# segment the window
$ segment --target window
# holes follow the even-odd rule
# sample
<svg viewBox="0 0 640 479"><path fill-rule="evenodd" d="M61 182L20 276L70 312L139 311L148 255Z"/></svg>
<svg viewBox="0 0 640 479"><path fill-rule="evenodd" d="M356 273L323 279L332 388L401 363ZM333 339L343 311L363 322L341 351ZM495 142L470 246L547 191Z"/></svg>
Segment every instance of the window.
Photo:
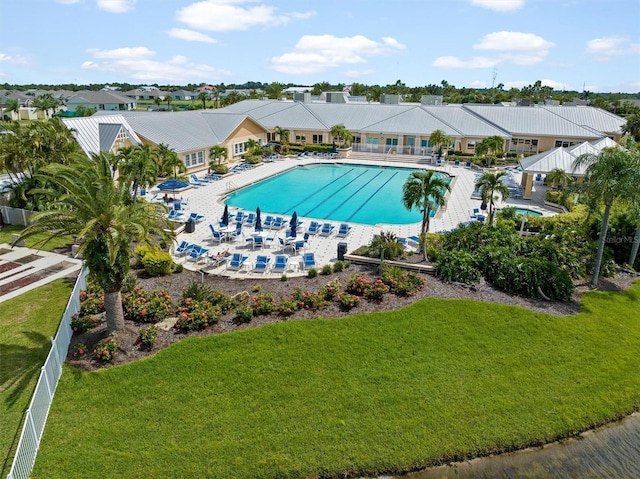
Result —
<svg viewBox="0 0 640 479"><path fill-rule="evenodd" d="M538 139L518 138L512 138L509 145L509 152L516 153L538 153Z"/></svg>
<svg viewBox="0 0 640 479"><path fill-rule="evenodd" d="M278 139L275 137L277 137L276 133L267 133L267 142L274 142Z"/></svg>
<svg viewBox="0 0 640 479"><path fill-rule="evenodd" d="M301 143L305 143L306 141L306 136L300 135L296 135L295 140L296 138L296 142Z"/></svg>
<svg viewBox="0 0 640 479"><path fill-rule="evenodd" d="M237 156L243 154L245 151L245 143L243 142L239 143L234 143L233 146L233 152L234 156Z"/></svg>
<svg viewBox="0 0 640 479"><path fill-rule="evenodd" d="M323 135L314 135L316 134L312 135L312 143L315 144L319 144L323 142Z"/></svg>
<svg viewBox="0 0 640 479"><path fill-rule="evenodd" d="M573 140L555 140L554 148L555 147L562 147L566 148L574 145L582 143L581 141Z"/></svg>
<svg viewBox="0 0 640 479"><path fill-rule="evenodd" d="M476 141L474 140L467 140L466 146L466 150L469 152L475 152Z"/></svg>
<svg viewBox="0 0 640 479"><path fill-rule="evenodd" d="M194 152L195 153L186 154L184 157L184 162L186 167L189 168L200 165L204 164L204 151Z"/></svg>
<svg viewBox="0 0 640 479"><path fill-rule="evenodd" d="M386 145L389 146L397 146L398 144L398 139L396 138L386 138Z"/></svg>

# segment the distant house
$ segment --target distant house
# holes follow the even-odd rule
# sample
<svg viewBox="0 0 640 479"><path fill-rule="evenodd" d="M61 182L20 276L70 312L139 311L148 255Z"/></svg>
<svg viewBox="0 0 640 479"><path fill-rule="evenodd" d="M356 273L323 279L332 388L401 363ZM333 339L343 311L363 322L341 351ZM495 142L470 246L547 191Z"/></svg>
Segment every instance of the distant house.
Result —
<svg viewBox="0 0 640 479"><path fill-rule="evenodd" d="M87 108L95 109L97 111L127 111L136 109L136 101L130 97L112 92L80 92L68 99L66 103L67 109L69 111L75 112L77 107L81 105Z"/></svg>
<svg viewBox="0 0 640 479"><path fill-rule="evenodd" d="M179 91L172 92L168 94L173 100L192 100L196 98L197 98L197 94L191 91L181 90L177 90Z"/></svg>
<svg viewBox="0 0 640 479"><path fill-rule="evenodd" d="M215 91L218 89L214 86L208 85L202 85L196 88L197 93L198 92L207 91Z"/></svg>
<svg viewBox="0 0 640 479"><path fill-rule="evenodd" d="M131 98L137 100L154 100L159 97L161 101L164 101L166 97L170 93L156 89L151 90L139 88L137 89L131 90L123 93L123 95Z"/></svg>

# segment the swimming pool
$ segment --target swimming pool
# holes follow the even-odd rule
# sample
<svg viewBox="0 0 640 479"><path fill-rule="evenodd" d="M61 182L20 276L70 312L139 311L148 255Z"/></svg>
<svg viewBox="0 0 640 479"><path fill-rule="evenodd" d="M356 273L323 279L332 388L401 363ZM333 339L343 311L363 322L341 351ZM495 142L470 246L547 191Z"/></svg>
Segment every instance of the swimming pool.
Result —
<svg viewBox="0 0 640 479"><path fill-rule="evenodd" d="M520 208L516 208L515 210L515 214L518 215L524 215L541 217L543 214L537 211L531 210L532 209Z"/></svg>
<svg viewBox="0 0 640 479"><path fill-rule="evenodd" d="M299 216L331 221L352 222L372 225L381 223L396 224L407 224L421 221L423 215L415 208L409 211L402 205L402 187L411 173L417 169L346 164L317 164L297 167L230 194L225 200L226 204L249 211L255 210L259 206L262 212L279 215L290 215L295 211Z"/></svg>

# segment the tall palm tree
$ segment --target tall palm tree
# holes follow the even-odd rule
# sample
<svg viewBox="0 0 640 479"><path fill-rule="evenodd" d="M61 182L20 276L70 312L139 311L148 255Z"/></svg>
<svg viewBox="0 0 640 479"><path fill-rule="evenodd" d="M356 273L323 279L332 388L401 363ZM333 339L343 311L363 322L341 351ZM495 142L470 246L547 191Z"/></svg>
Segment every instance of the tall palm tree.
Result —
<svg viewBox="0 0 640 479"><path fill-rule="evenodd" d="M170 110L170 106L173 100L173 98L169 95L168 94L165 98L165 100L167 104L167 110Z"/></svg>
<svg viewBox="0 0 640 479"><path fill-rule="evenodd" d="M198 96L198 100L202 102L202 108L205 109L206 109L206 102L208 98L208 93L204 92L200 92Z"/></svg>
<svg viewBox="0 0 640 479"><path fill-rule="evenodd" d="M331 127L330 132L333 138L338 140L339 145L349 144L353 140L353 136L351 132L342 124L338 124Z"/></svg>
<svg viewBox="0 0 640 479"><path fill-rule="evenodd" d="M138 187L147 188L154 184L157 180L159 170L157 165L153 159L149 145L138 145L132 149L128 157L124 158L120 166L122 173L126 179L132 182L132 192L133 198L137 198Z"/></svg>
<svg viewBox="0 0 640 479"><path fill-rule="evenodd" d="M475 151L478 156L486 156L485 161L486 167L491 166L492 162L499 156L504 155L504 139L497 135L485 138L475 146Z"/></svg>
<svg viewBox="0 0 640 479"><path fill-rule="evenodd" d="M447 146L451 143L451 139L444 131L437 129L432 132L429 138L429 141L433 147L433 151L438 151L443 146Z"/></svg>
<svg viewBox="0 0 640 479"><path fill-rule="evenodd" d="M623 132L629 134L638 142L640 142L640 114L630 114L627 118L625 125L623 127Z"/></svg>
<svg viewBox="0 0 640 479"><path fill-rule="evenodd" d="M556 185L560 190L564 189L567 185L573 181L573 177L568 173L564 170L560 168L556 168L547 174L546 178L547 184Z"/></svg>
<svg viewBox="0 0 640 479"><path fill-rule="evenodd" d="M160 143L157 148L152 151L152 157L158 166L160 176L167 177L171 175L176 179L178 175L187 171L186 165L178 156L176 152L166 144Z"/></svg>
<svg viewBox="0 0 640 479"><path fill-rule="evenodd" d="M6 103L6 111L10 113L13 112L16 114L18 120L20 119L19 116L20 105L18 100L16 99L8 99Z"/></svg>
<svg viewBox="0 0 640 479"><path fill-rule="evenodd" d="M277 99L281 97L285 87L282 83L277 82L273 82L266 86L265 92L268 98L273 99Z"/></svg>
<svg viewBox="0 0 640 479"><path fill-rule="evenodd" d="M80 155L74 162L68 165L53 164L46 167L40 173L46 181L56 185L61 193L54 196L47 209L33 215L30 224L22 233L19 240L38 234L45 234L46 238L37 242L38 247L58 235L75 235L81 252L92 277L104 290L107 327L109 332L125 329L121 296L122 284L129 270L132 242L140 242L157 246L156 238L169 239L172 226L166 215L165 205L149 202L132 202L130 195L130 181L113 182L110 163L107 155L101 154L88 158Z"/></svg>
<svg viewBox="0 0 640 479"><path fill-rule="evenodd" d="M603 201L605 207L601 227L598 247L594 264L594 270L591 282L592 287L597 287L607 233L611 209L616 199L625 197L631 190L631 186L638 175L637 171L640 167L639 153L626 151L620 148L605 148L598 155L586 154L579 156L574 163L574 168L586 167L585 180L587 184L587 191L592 197ZM636 185L635 192L639 191Z"/></svg>
<svg viewBox="0 0 640 479"><path fill-rule="evenodd" d="M488 224L493 225L494 209L494 203L500 199L504 201L510 196L509 189L504 183L502 178L508 174L503 171L496 173L487 172L481 175L475 183L475 188L480 191L482 202L489 206Z"/></svg>
<svg viewBox="0 0 640 479"><path fill-rule="evenodd" d="M155 101L154 102L158 108L158 111L162 102L161 98L158 96L156 96L153 101Z"/></svg>
<svg viewBox="0 0 640 479"><path fill-rule="evenodd" d="M283 152L287 152L290 135L290 131L287 129L279 126L275 126L274 132L278 135L278 138L282 146L282 148Z"/></svg>
<svg viewBox="0 0 640 479"><path fill-rule="evenodd" d="M55 110L60 104L60 101L53 97L51 93L46 93L35 98L34 102L34 106L39 110L44 111L45 117L49 118L51 110Z"/></svg>
<svg viewBox="0 0 640 479"><path fill-rule="evenodd" d="M405 207L410 211L414 206L422 212L422 219L420 241L420 248L426 261L427 256L426 251L426 234L429 228L431 212L444 205L446 193L450 190L449 182L445 181L438 173L432 170L426 171L416 171L412 173L403 185L403 196L402 200Z"/></svg>
<svg viewBox="0 0 640 479"><path fill-rule="evenodd" d="M248 155L260 155L261 153L261 145L259 141L254 138L249 138L246 142L246 151Z"/></svg>
<svg viewBox="0 0 640 479"><path fill-rule="evenodd" d="M222 164L222 159L227 159L228 155L228 149L220 145L214 145L209 151L210 164L210 168L215 164L216 160L218 165Z"/></svg>

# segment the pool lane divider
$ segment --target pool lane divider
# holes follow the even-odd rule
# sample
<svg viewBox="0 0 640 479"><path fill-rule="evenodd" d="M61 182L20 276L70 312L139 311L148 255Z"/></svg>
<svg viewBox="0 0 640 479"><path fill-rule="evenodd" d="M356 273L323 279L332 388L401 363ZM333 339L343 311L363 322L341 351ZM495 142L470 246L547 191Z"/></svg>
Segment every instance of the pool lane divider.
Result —
<svg viewBox="0 0 640 479"><path fill-rule="evenodd" d="M384 171L380 171L372 178L363 185L360 189L355 191L331 211L326 217L329 217L338 210L340 209L364 188L381 175ZM398 173L394 173L388 180L384 182L382 186L378 188L375 193L369 197L373 197L382 187L387 184L390 179ZM348 221L361 209L364 203L363 203L357 208L356 212L351 215L347 220ZM367 200L366 199L365 204Z"/></svg>
<svg viewBox="0 0 640 479"><path fill-rule="evenodd" d="M392 176L387 179L378 189L374 192L363 202L361 204L356 210L353 214L348 217L347 221L351 221L354 216L362 209L367 202L368 202L382 190L398 173L399 172L395 172Z"/></svg>
<svg viewBox="0 0 640 479"><path fill-rule="evenodd" d="M325 185L314 191L309 195L301 200L293 206L286 210L280 214L287 214L291 213L296 210L297 207L305 202L317 194L321 192L329 186L338 181L350 173L355 169L351 167L351 169L341 175ZM305 214L300 216L307 216Z"/></svg>
<svg viewBox="0 0 640 479"><path fill-rule="evenodd" d="M310 213L318 208L329 198L335 194L333 191L331 194L325 197L312 208L303 214L302 216L310 216ZM342 186L341 189L343 189L347 187L370 171L366 170L361 173ZM373 178L363 185L363 187L365 186L378 176L381 172ZM323 218L325 219L330 215L328 215ZM330 184L334 182L328 183ZM332 212L336 210L334 209ZM355 195L358 190L356 191Z"/></svg>

